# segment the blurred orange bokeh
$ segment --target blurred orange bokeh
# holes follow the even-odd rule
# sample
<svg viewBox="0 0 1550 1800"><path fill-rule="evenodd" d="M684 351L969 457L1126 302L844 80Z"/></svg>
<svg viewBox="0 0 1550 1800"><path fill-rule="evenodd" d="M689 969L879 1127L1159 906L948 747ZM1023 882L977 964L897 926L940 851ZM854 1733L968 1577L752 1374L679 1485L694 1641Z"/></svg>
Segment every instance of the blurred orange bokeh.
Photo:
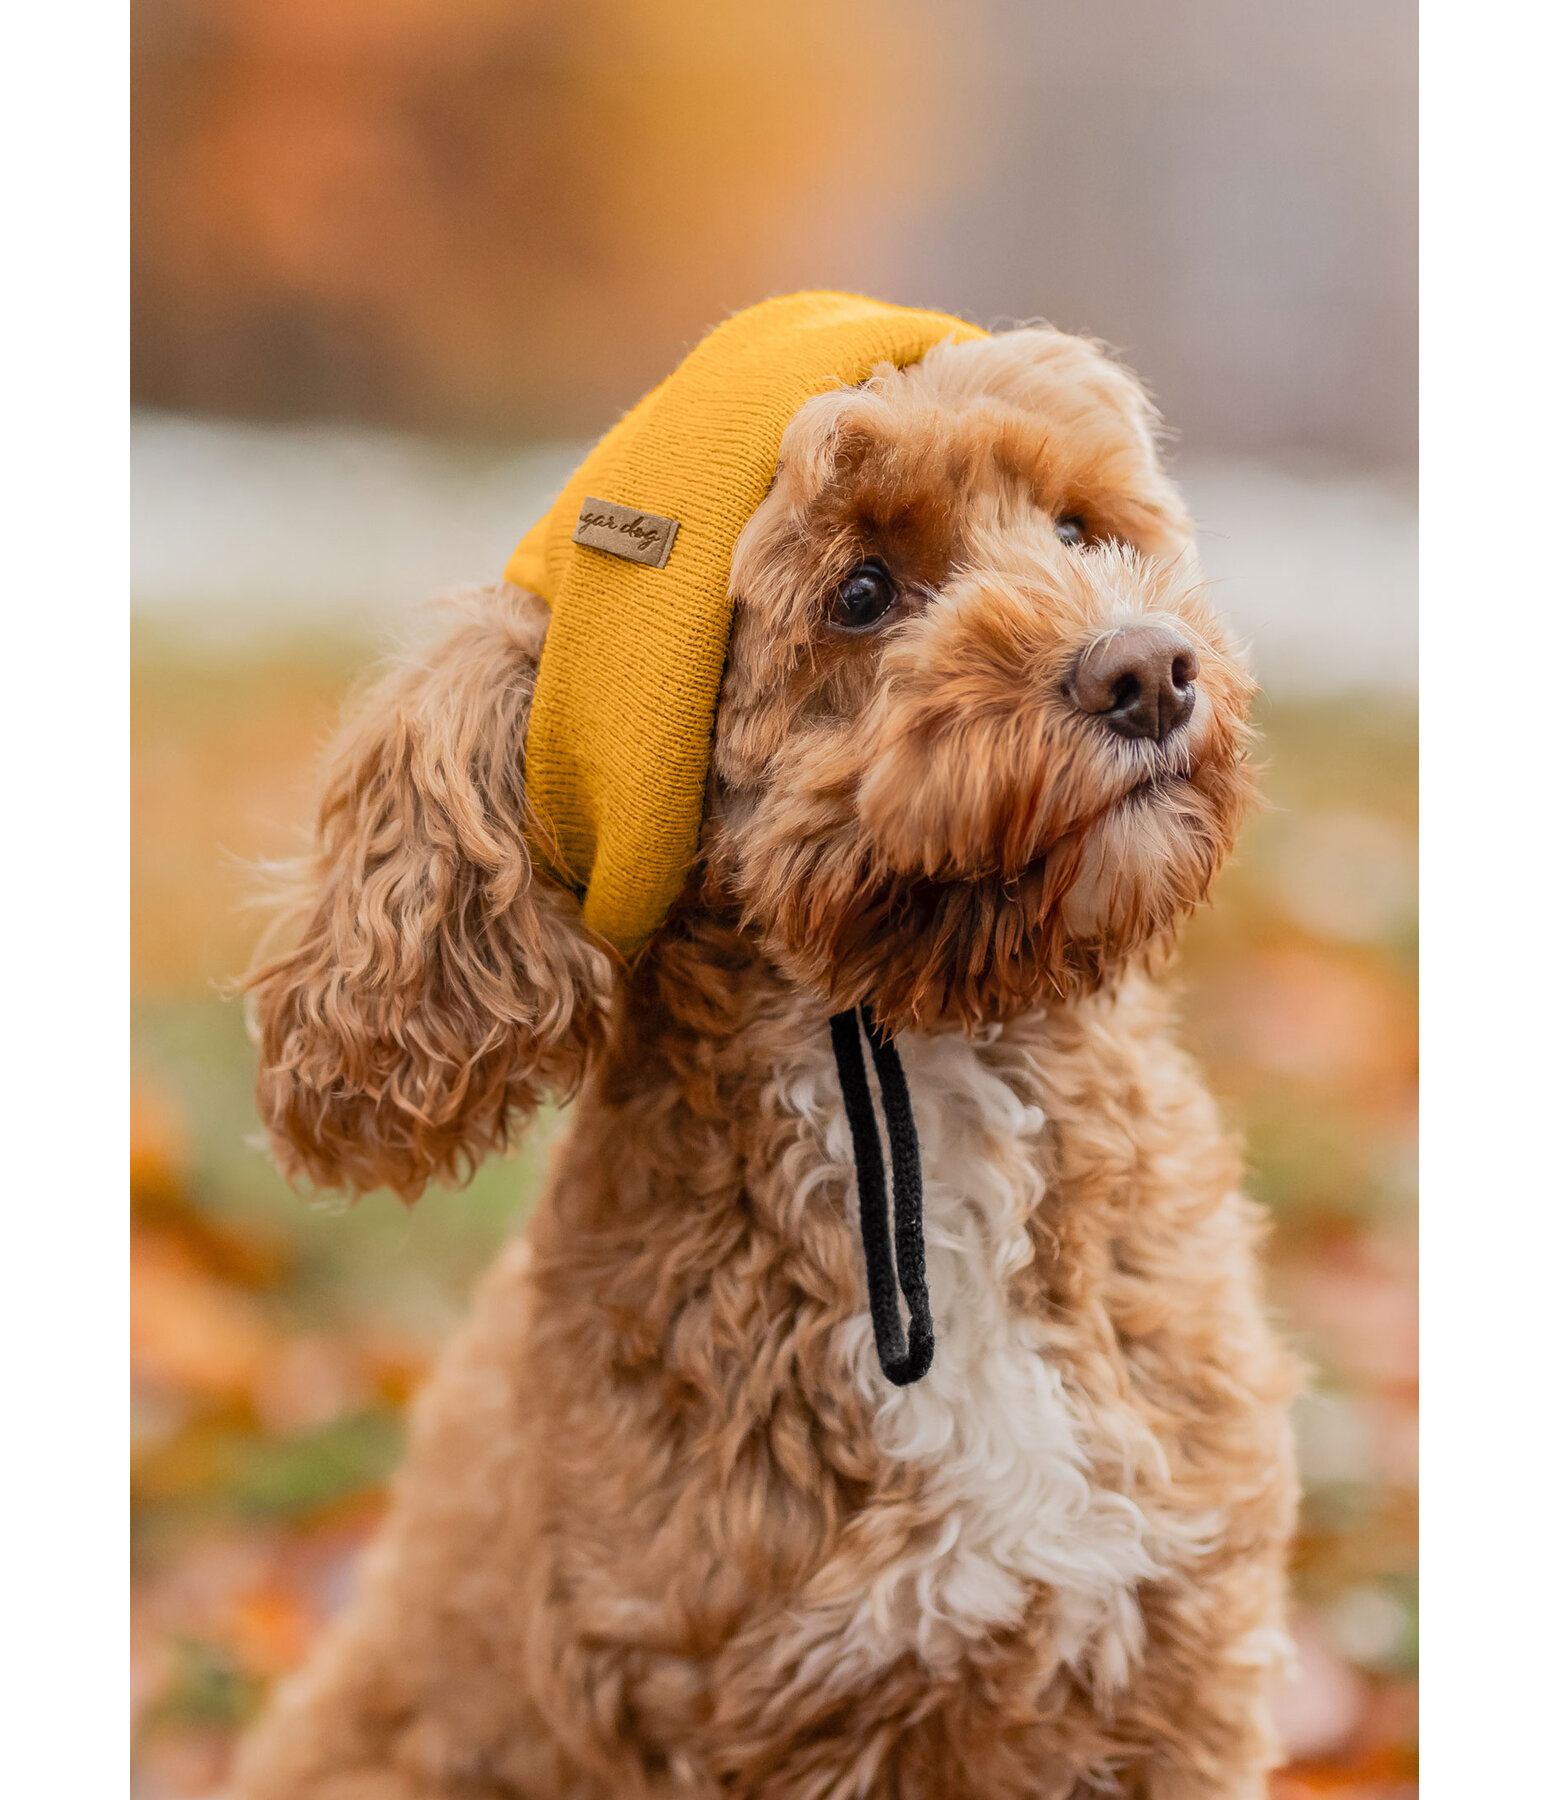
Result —
<svg viewBox="0 0 1550 1800"><path fill-rule="evenodd" d="M709 322L780 281L783 255L797 238L887 230L886 195L915 207L945 172L913 124L931 105L920 9L872 0L792 0L753 9L671 0L235 0L200 8L144 0L138 17L136 384L147 397L243 412L338 412L486 432L572 431L615 410L681 348L688 321Z"/></svg>
<svg viewBox="0 0 1550 1800"><path fill-rule="evenodd" d="M743 7L690 0L138 0L134 10L134 392L140 403L256 417L352 418L505 439L593 436L726 313L778 290L840 286L993 322L1038 315L1115 341L1156 386L1168 417L1198 447L1408 464L1415 447L1415 20L1407 0L1308 0L1297 9L1197 0L1152 9L1025 0L784 0Z"/></svg>

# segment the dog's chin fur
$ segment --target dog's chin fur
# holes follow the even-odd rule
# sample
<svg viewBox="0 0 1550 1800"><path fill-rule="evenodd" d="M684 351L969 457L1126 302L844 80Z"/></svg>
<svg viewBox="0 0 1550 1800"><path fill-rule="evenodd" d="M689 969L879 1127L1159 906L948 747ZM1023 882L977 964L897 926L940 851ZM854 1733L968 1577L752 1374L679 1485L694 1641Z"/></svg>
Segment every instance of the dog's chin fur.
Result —
<svg viewBox="0 0 1550 1800"><path fill-rule="evenodd" d="M236 1783L243 1800L528 1800L633 1795L926 1800L1096 1797L1238 1800L1261 1794L1275 1747L1265 1718L1294 1495L1285 1411L1295 1379L1263 1320L1253 1259L1259 1225L1196 1073L1172 1043L1153 967L1222 864L1248 800L1248 678L1203 599L1186 517L1155 460L1152 415L1134 382L1090 345L1043 328L934 350L917 367L809 402L788 429L776 482L736 547L737 615L717 723L701 859L669 922L627 970L586 937L573 898L545 885L526 856L520 747L545 610L514 588L469 598L448 638L376 687L336 753L315 857L296 872L285 945L251 977L265 1119L286 1170L337 1185L417 1191L501 1144L542 1095L580 1087L572 1128L522 1243L507 1251L417 1408L410 1456L359 1596L247 1746ZM856 1227L854 1170L825 1017L865 996L898 1034L920 1130L937 1360L917 1387L891 1389L876 1364ZM1185 633L1200 666L1189 724L1162 744L1118 738L1072 702L1075 660L1097 635L1139 617ZM865 555L898 573L901 600L875 632L840 633L828 615L836 582ZM1062 515L1086 522L1085 548L1056 537Z"/></svg>

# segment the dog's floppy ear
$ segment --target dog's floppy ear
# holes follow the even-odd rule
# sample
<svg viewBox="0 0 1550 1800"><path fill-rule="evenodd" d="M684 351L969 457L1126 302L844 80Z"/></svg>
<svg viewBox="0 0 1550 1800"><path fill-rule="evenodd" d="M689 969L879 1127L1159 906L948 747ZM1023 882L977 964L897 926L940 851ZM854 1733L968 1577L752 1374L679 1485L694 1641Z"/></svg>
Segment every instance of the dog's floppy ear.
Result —
<svg viewBox="0 0 1550 1800"><path fill-rule="evenodd" d="M573 1092L604 1030L612 975L609 957L581 928L576 899L535 872L525 837L524 738L547 611L536 598L508 586L469 598L452 630L429 651L403 661L370 690L331 752L313 853L291 869L287 904L272 933L291 946L255 966L245 983L261 1058L258 1103L283 1172L351 1192L386 1186L411 1199L433 1178L459 1179L524 1123L543 1096Z"/></svg>

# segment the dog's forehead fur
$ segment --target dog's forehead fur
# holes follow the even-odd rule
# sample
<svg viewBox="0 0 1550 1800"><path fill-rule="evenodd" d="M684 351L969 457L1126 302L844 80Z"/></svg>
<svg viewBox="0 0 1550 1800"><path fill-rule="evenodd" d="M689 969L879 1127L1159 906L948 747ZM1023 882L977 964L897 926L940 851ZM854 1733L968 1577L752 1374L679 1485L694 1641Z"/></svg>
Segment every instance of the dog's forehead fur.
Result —
<svg viewBox="0 0 1550 1800"><path fill-rule="evenodd" d="M823 602L846 572L868 555L882 559L901 585L907 613L983 557L988 532L1002 561L1061 517L1077 516L1091 539L1129 545L1147 556L1170 560L1188 554L1193 542L1188 514L1156 455L1158 416L1137 380L1092 343L1043 326L968 343L938 345L917 364L810 400L788 426L772 491L739 538L731 576L738 607L723 691L718 765L732 775L744 741L752 763L764 763L780 710L769 684L780 681L793 711L819 693L835 711L848 712L870 685L877 643L823 631Z"/></svg>

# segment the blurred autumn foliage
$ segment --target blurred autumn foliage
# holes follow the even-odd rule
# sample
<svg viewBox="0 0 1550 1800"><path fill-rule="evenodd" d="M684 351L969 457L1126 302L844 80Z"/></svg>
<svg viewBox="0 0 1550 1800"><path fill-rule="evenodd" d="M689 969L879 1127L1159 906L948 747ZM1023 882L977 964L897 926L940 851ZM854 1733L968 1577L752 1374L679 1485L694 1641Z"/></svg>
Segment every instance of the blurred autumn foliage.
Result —
<svg viewBox="0 0 1550 1800"><path fill-rule="evenodd" d="M776 291L841 286L990 321L1041 315L1115 342L1146 374L1193 449L1411 462L1415 440L1415 15L1409 0L1304 0L1296 8L1195 0L1154 7L1062 0L576 0L134 0L133 393L139 404L257 418L347 418L511 441L594 436L721 316Z"/></svg>
<svg viewBox="0 0 1550 1800"><path fill-rule="evenodd" d="M919 8L876 0L798 0L732 9L703 0L139 0L135 8L135 392L160 404L249 414L336 414L471 431L569 432L602 424L716 319L777 286L797 236L819 253L828 229L864 237L887 227L889 193L917 205L943 171L909 121L925 109L931 71Z"/></svg>
<svg viewBox="0 0 1550 1800"><path fill-rule="evenodd" d="M133 764L136 1089L133 1164L136 1591L134 1645L139 1800L203 1795L220 1779L234 1734L344 1596L398 1452L402 1406L462 1309L470 1283L530 1199L554 1120L515 1159L487 1167L463 1193L432 1192L410 1213L380 1194L347 1211L308 1203L285 1190L253 1141L252 1058L237 1009L215 986L244 964L256 930L247 860L280 854L298 840L313 757L366 652L347 640L201 650L142 625L136 654ZM1298 1760L1278 1779L1277 1799L1403 1800L1414 1793L1416 1360L1411 1212L1414 1117L1414 718L1402 701L1268 703L1263 710L1269 805L1251 826L1215 906L1192 926L1180 978L1185 1029L1249 1147L1256 1190L1273 1208L1272 1295L1315 1375L1298 1427L1307 1492L1296 1566L1302 1679L1282 1697L1282 1722Z"/></svg>

